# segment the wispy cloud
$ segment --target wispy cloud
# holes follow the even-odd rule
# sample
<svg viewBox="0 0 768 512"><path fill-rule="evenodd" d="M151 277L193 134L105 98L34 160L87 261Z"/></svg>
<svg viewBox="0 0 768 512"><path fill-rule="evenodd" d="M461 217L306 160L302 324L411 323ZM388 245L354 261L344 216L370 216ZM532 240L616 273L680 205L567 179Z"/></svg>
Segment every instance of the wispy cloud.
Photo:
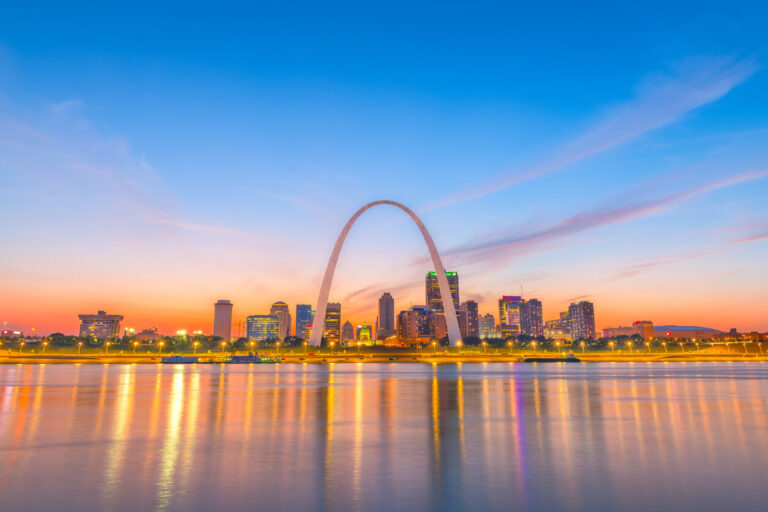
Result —
<svg viewBox="0 0 768 512"><path fill-rule="evenodd" d="M546 174L557 171L577 162L625 143L643 134L677 121L689 112L721 98L752 75L758 67L752 60L739 60L731 58L690 60L668 71L648 78L640 86L634 98L610 109L584 133L565 144L548 157L528 168L509 170L497 175L474 187L470 187L444 197L427 206L428 210L483 197Z"/></svg>
<svg viewBox="0 0 768 512"><path fill-rule="evenodd" d="M615 276L615 279L623 279L633 277L652 270L662 266L689 261L722 252L717 250L710 250L696 253L692 253L680 255L674 255L642 260L627 265L620 269Z"/></svg>
<svg viewBox="0 0 768 512"><path fill-rule="evenodd" d="M507 255L513 251L527 253L545 249L550 242L581 232L602 226L624 222L656 214L682 204L685 200L744 182L755 180L768 176L768 169L758 171L748 172L700 185L678 192L629 204L623 197L611 205L583 212L554 223L541 229L525 234L513 233L489 240L471 243L450 250L445 254L459 256L466 262L477 262Z"/></svg>

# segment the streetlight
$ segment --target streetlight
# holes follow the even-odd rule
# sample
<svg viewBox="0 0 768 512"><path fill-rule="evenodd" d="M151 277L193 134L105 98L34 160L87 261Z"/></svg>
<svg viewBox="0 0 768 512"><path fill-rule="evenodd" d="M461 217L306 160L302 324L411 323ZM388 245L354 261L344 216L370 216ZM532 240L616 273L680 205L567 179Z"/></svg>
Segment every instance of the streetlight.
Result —
<svg viewBox="0 0 768 512"><path fill-rule="evenodd" d="M487 344L484 340L482 343L484 355L487 351L487 347L486 349Z"/></svg>
<svg viewBox="0 0 768 512"><path fill-rule="evenodd" d="M331 355L335 354L334 353L334 350L335 342L332 342L330 343L331 347Z"/></svg>
<svg viewBox="0 0 768 512"><path fill-rule="evenodd" d="M667 344L666 342L662 342L662 346L663 345L665 349L665 353L669 352L668 351Z"/></svg>
<svg viewBox="0 0 768 512"><path fill-rule="evenodd" d="M106 343L105 341L105 355L108 355L108 351L110 343L108 340Z"/></svg>
<svg viewBox="0 0 768 512"><path fill-rule="evenodd" d="M556 343L557 352L559 353L560 342L559 341L557 342Z"/></svg>
<svg viewBox="0 0 768 512"><path fill-rule="evenodd" d="M436 342L433 341L432 343L433 349L433 353L436 353Z"/></svg>
<svg viewBox="0 0 768 512"><path fill-rule="evenodd" d="M250 342L251 352L253 353L255 350L255 342L253 341Z"/></svg>
<svg viewBox="0 0 768 512"><path fill-rule="evenodd" d="M161 341L159 343L159 354L163 353L162 352L163 347L165 342Z"/></svg>
<svg viewBox="0 0 768 512"><path fill-rule="evenodd" d="M221 351L224 352L225 350L226 345L226 341L222 341L221 344Z"/></svg>
<svg viewBox="0 0 768 512"><path fill-rule="evenodd" d="M509 346L509 350L510 356L512 353L512 348L513 344L510 340L508 343L507 341L508 348Z"/></svg>
<svg viewBox="0 0 768 512"><path fill-rule="evenodd" d="M46 348L48 344L48 343L49 342L45 341L41 344L43 345L42 354L43 356L45 353Z"/></svg>
<svg viewBox="0 0 768 512"><path fill-rule="evenodd" d="M628 340L626 344L629 350L630 354L632 354L632 342Z"/></svg>
<svg viewBox="0 0 768 512"><path fill-rule="evenodd" d="M612 340L610 343L609 341L610 348L611 346L612 352L616 353L615 352L615 344Z"/></svg>
<svg viewBox="0 0 768 512"><path fill-rule="evenodd" d="M534 341L532 343L534 351L535 353L536 351L537 343L538 342Z"/></svg>
<svg viewBox="0 0 768 512"><path fill-rule="evenodd" d="M586 342L582 341L580 343L582 349L582 353L585 353L585 343Z"/></svg>
<svg viewBox="0 0 768 512"><path fill-rule="evenodd" d="M133 355L137 354L136 353L136 350L139 344L138 342L134 342L133 345Z"/></svg>
<svg viewBox="0 0 768 512"><path fill-rule="evenodd" d="M460 353L461 351L461 347L462 343L459 339L459 341L457 341L458 352Z"/></svg>
<svg viewBox="0 0 768 512"><path fill-rule="evenodd" d="M79 357L83 343L81 340L78 344L77 354Z"/></svg>
<svg viewBox="0 0 768 512"><path fill-rule="evenodd" d="M24 346L25 342L23 341L21 341L19 347L19 355L21 355L23 346Z"/></svg>
<svg viewBox="0 0 768 512"><path fill-rule="evenodd" d="M306 357L308 348L308 342L305 341L303 344L304 346L304 354Z"/></svg>
<svg viewBox="0 0 768 512"><path fill-rule="evenodd" d="M649 342L645 342L645 344L647 347L648 353L650 353L650 344Z"/></svg>
<svg viewBox="0 0 768 512"><path fill-rule="evenodd" d="M679 344L681 349L681 353L682 353L686 352L684 350L684 343L681 339L678 344Z"/></svg>
<svg viewBox="0 0 768 512"><path fill-rule="evenodd" d="M358 353L360 353L361 347L361 342L358 341L357 343Z"/></svg>
<svg viewBox="0 0 768 512"><path fill-rule="evenodd" d="M196 355L197 349L199 345L199 342L195 341L193 344L193 355Z"/></svg>
<svg viewBox="0 0 768 512"><path fill-rule="evenodd" d="M278 342L280 341L276 342L276 355L279 356L279 354L280 342Z"/></svg>

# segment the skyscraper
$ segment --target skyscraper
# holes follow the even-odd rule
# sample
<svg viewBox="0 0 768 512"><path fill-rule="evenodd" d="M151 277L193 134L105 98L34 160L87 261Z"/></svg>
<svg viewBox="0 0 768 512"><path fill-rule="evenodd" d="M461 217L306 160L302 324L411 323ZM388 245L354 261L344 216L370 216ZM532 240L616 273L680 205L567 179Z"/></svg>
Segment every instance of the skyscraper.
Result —
<svg viewBox="0 0 768 512"><path fill-rule="evenodd" d="M329 303L327 305L324 326L323 333L323 337L325 337L328 343L332 342L338 344L341 339L341 303Z"/></svg>
<svg viewBox="0 0 768 512"><path fill-rule="evenodd" d="M543 336L543 326L542 303L536 299L530 299L521 304L521 333L534 337Z"/></svg>
<svg viewBox="0 0 768 512"><path fill-rule="evenodd" d="M596 337L595 332L594 306L592 302L586 301L578 301L570 304L568 312L568 322L570 326L571 334L573 341Z"/></svg>
<svg viewBox="0 0 768 512"><path fill-rule="evenodd" d="M349 344L354 341L354 328L352 324L348 321L346 321L343 326L341 332L341 344Z"/></svg>
<svg viewBox="0 0 768 512"><path fill-rule="evenodd" d="M82 314L78 316L81 322L79 333L79 337L91 337L99 339L105 339L119 336L120 332L120 322L125 318L121 315L108 315L105 311L99 310L96 315L90 314Z"/></svg>
<svg viewBox="0 0 768 512"><path fill-rule="evenodd" d="M279 340L279 318L275 315L252 315L247 317L246 328L246 335L249 340L254 341L275 340Z"/></svg>
<svg viewBox="0 0 768 512"><path fill-rule="evenodd" d="M213 335L221 338L226 341L230 341L231 337L232 314L233 306L229 300L218 300L214 306L214 314Z"/></svg>
<svg viewBox="0 0 768 512"><path fill-rule="evenodd" d="M296 317L295 336L302 337L304 336L308 326L312 325L313 317L313 313L309 304L297 304L296 309Z"/></svg>
<svg viewBox="0 0 768 512"><path fill-rule="evenodd" d="M379 299L378 322L377 337L380 339L395 335L395 325L394 302L393 298L389 292L385 292Z"/></svg>
<svg viewBox="0 0 768 512"><path fill-rule="evenodd" d="M443 312L443 305L436 272L427 272L425 280L427 306L433 311L438 312ZM457 272L445 272L447 277L456 312L459 308L459 280Z"/></svg>
<svg viewBox="0 0 768 512"><path fill-rule="evenodd" d="M479 336L483 339L487 339L496 337L495 320L494 316L489 313L479 317L478 322Z"/></svg>
<svg viewBox="0 0 768 512"><path fill-rule="evenodd" d="M508 332L518 334L521 332L521 307L524 302L521 296L503 296L499 301L499 322L503 332ZM505 325L508 328L505 330Z"/></svg>
<svg viewBox="0 0 768 512"><path fill-rule="evenodd" d="M461 314L461 319L464 325L462 328L462 336L467 337L479 337L478 312L478 303L472 300L467 300L461 304L460 310Z"/></svg>
<svg viewBox="0 0 768 512"><path fill-rule="evenodd" d="M280 301L273 303L270 309L270 314L278 317L278 336L281 340L290 335L291 317L288 305L285 302Z"/></svg>

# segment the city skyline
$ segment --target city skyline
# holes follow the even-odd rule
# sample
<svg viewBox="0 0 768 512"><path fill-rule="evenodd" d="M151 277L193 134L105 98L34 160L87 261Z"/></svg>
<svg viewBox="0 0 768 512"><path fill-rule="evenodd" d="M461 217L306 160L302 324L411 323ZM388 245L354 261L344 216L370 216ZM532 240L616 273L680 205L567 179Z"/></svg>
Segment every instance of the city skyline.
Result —
<svg viewBox="0 0 768 512"><path fill-rule="evenodd" d="M408 204L429 227L447 268L461 273L463 295L488 313L499 296L524 294L543 301L545 321L583 297L600 305L596 320L600 327L640 320L767 332L768 230L768 161L766 41L758 13L729 9L715 17L685 6L660 4L627 16L622 10L559 6L557 16L533 4L495 13L446 6L412 9L403 18L365 5L347 18L331 12L240 6L239 17L213 11L197 22L158 6L174 23L156 24L134 12L53 4L9 6L0 24L0 205L2 238L19 249L0 254L0 324L9 329L73 332L81 311L117 311L137 329L151 325L170 333L180 328L212 330L208 304L224 296L237 305L239 321L281 299L288 304L313 303L338 228L362 204L385 197ZM373 211L351 233L331 291L332 300L343 303L352 321L375 320L376 298L388 290L404 301L420 304L427 257L417 231L398 212ZM586 36L572 19L586 10L607 29ZM397 38L375 36L381 23L397 33Z"/></svg>

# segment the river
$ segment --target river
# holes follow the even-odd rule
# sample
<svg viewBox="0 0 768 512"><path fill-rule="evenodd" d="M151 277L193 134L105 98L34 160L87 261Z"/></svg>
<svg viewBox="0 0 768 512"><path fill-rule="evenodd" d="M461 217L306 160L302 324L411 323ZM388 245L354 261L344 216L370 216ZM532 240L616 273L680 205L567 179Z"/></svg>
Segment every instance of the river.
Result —
<svg viewBox="0 0 768 512"><path fill-rule="evenodd" d="M53 511L396 511L623 510L764 511L768 506L768 363L738 363L454 364L382 363L319 365L0 365L0 510Z"/></svg>

